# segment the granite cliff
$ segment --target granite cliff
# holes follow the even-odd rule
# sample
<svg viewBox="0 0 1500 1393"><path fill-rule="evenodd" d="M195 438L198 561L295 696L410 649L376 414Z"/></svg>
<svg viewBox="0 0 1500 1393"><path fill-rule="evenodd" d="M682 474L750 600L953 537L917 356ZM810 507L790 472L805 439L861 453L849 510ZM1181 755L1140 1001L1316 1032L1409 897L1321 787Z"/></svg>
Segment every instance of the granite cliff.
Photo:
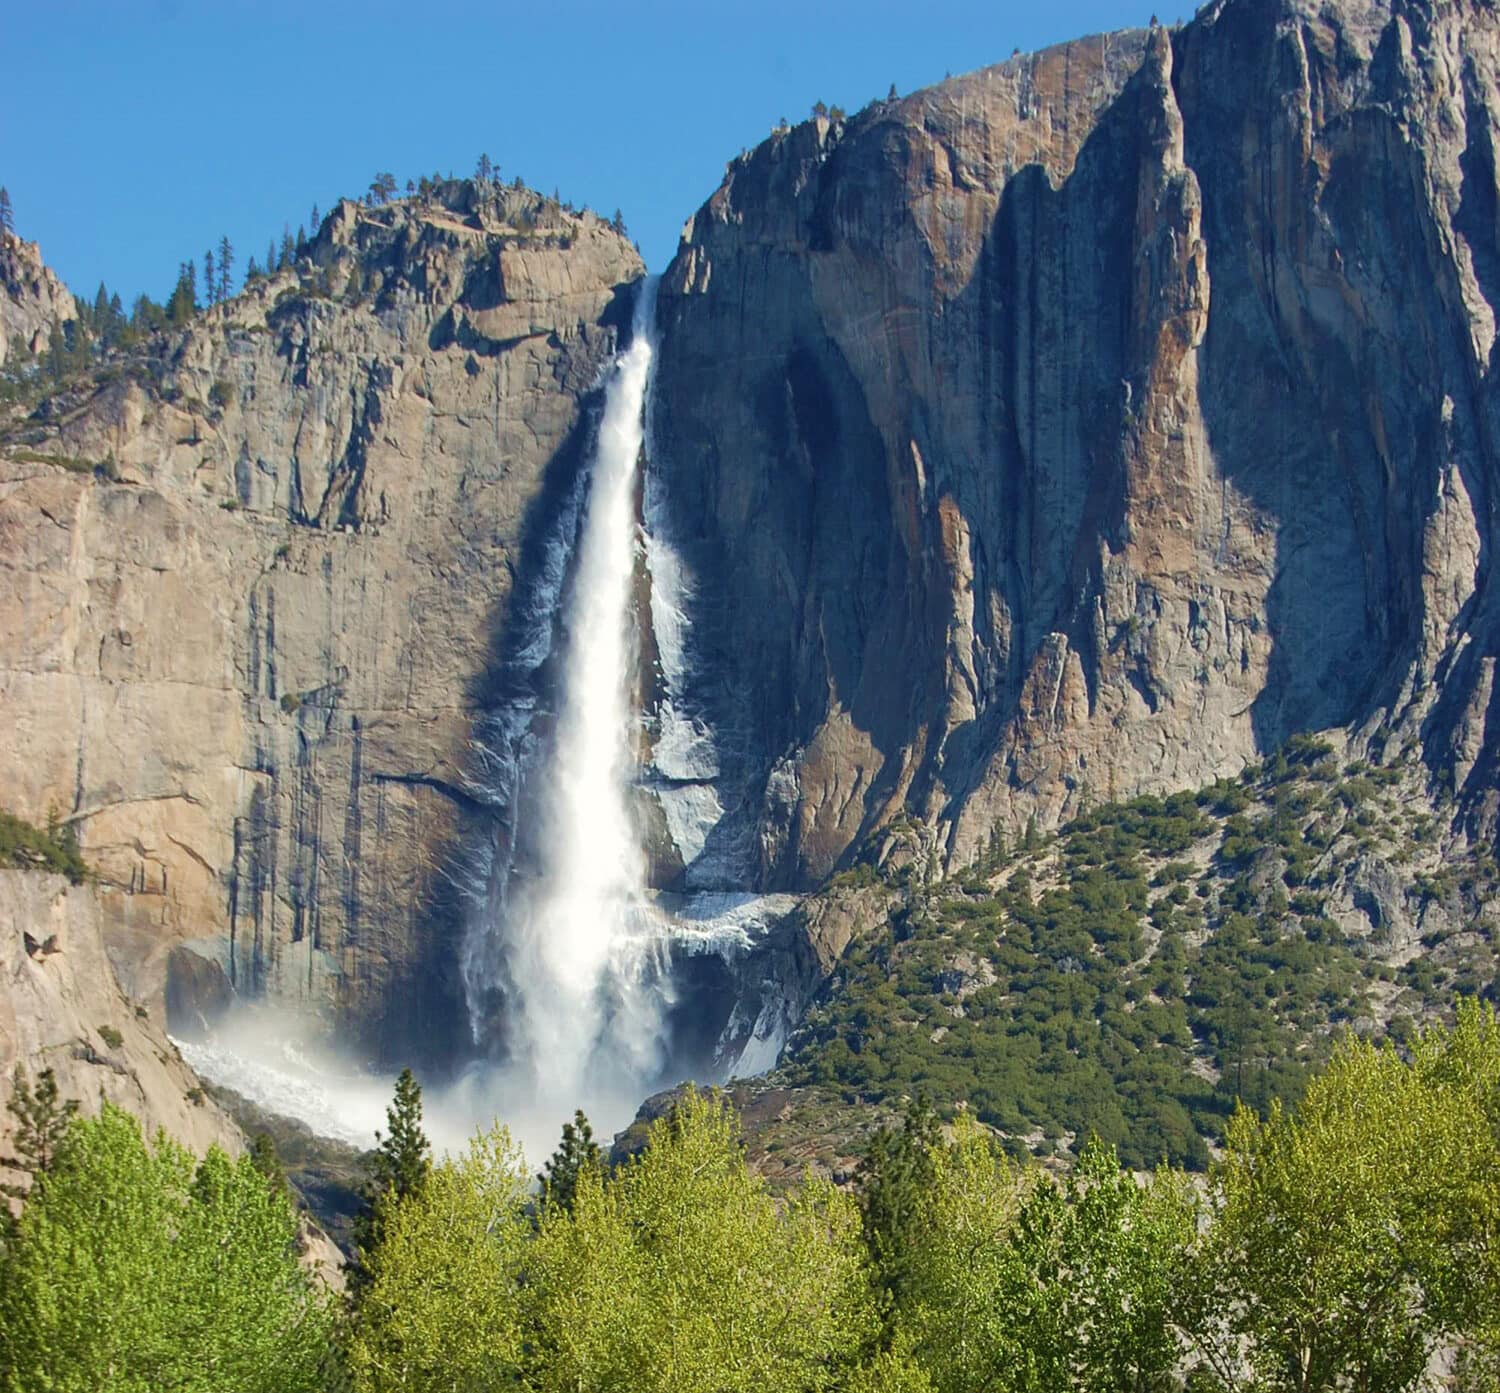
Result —
<svg viewBox="0 0 1500 1393"><path fill-rule="evenodd" d="M46 348L53 323L61 324L76 318L76 306L72 295L45 263L37 244L24 241L9 230L0 230L0 367L18 354L36 354Z"/></svg>
<svg viewBox="0 0 1500 1393"><path fill-rule="evenodd" d="M471 727L501 660L507 604L538 517L573 474L597 370L613 350L641 264L632 246L592 215L576 216L528 191L458 182L378 209L340 203L295 263L39 407L12 429L0 454L0 701L8 716L0 763L12 809L39 822L49 812L72 824L92 866L112 954L129 995L186 1023L237 993L305 1006L373 1054L431 1059L466 1031L457 972L453 860L479 809L468 769Z"/></svg>
<svg viewBox="0 0 1500 1393"><path fill-rule="evenodd" d="M970 863L995 827L1051 826L1092 802L1196 785L1232 773L1298 731L1347 727L1357 752L1380 759L1420 750L1434 796L1456 795L1468 833L1493 831L1496 766L1489 715L1497 633L1488 586L1497 462L1495 385L1497 18L1487 5L1223 0L1185 26L1096 36L1002 64L857 114L784 129L730 165L721 188L691 222L660 293L661 361L654 424L668 494L700 591L704 710L739 737L740 816L752 826L765 885L813 885L904 813L932 829L930 846L948 865Z"/></svg>

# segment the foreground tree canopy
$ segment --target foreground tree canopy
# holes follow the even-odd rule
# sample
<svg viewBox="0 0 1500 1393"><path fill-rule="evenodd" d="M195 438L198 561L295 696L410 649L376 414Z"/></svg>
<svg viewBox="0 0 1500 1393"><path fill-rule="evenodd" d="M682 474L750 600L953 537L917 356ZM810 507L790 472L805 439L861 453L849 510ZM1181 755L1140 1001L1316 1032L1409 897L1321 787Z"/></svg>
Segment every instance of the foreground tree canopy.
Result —
<svg viewBox="0 0 1500 1393"><path fill-rule="evenodd" d="M427 1167L415 1081L402 1080L412 1132L396 1150L416 1158L401 1186L385 1184L351 1313L338 1327L295 1261L294 1222L283 1193L250 1163L213 1153L199 1165L165 1138L148 1147L132 1119L108 1107L97 1120L70 1118L0 1256L0 1386L7 1390L304 1389L677 1393L980 1393L1121 1393L1173 1389L1383 1393L1422 1388L1440 1366L1448 1387L1478 1390L1500 1385L1500 1029L1490 1008L1465 1004L1454 1027L1417 1038L1406 1056L1348 1039L1295 1111L1239 1112L1205 1184L1169 1168L1144 1178L1120 1167L1111 1148L1092 1141L1065 1178L1009 1159L982 1125L962 1111L946 1126L917 1104L901 1129L878 1136L853 1194L810 1179L786 1202L746 1168L735 1117L720 1098L687 1091L635 1158L610 1171L578 1118L539 1196L521 1154L502 1128L476 1137L464 1153Z"/></svg>
<svg viewBox="0 0 1500 1393"><path fill-rule="evenodd" d="M54 1160L37 1174L19 1223L0 1253L0 1385L9 1393L177 1390L190 1393L286 1393L319 1388L331 1331L327 1302L297 1259L295 1219L287 1200L246 1157L233 1162L215 1148L201 1163L163 1135L148 1146L134 1118L106 1103L97 1119L72 1119Z"/></svg>

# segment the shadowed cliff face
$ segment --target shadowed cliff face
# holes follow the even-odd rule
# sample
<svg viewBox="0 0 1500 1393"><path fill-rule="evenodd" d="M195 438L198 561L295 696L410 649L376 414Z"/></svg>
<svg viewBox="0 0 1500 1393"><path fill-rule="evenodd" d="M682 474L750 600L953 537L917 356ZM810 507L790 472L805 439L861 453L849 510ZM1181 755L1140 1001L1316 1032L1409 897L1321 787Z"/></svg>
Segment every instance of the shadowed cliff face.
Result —
<svg viewBox="0 0 1500 1393"><path fill-rule="evenodd" d="M941 852L966 862L995 823L1054 822L1087 801L1192 785L1228 773L1296 731L1347 725L1376 756L1418 741L1437 784L1454 786L1483 826L1492 822L1495 753L1486 722L1497 636L1486 589L1491 528L1496 191L1497 18L1477 3L1432 7L1227 0L1174 34L1160 28L1085 39L867 109L844 126L817 120L780 133L737 163L689 227L659 297L662 340L654 423L660 468L697 582L704 705L738 740L738 766L767 884L810 884L903 808L932 821Z"/></svg>
<svg viewBox="0 0 1500 1393"><path fill-rule="evenodd" d="M571 485L599 368L613 351L641 265L633 248L596 218L567 215L529 192L447 184L434 197L372 209L341 203L295 268L259 282L127 367L14 427L0 453L0 698L9 731L0 746L5 805L41 821L51 809L75 820L86 855L100 870L106 936L127 993L186 1017L235 988L321 1013L375 1055L411 1060L441 1056L467 1034L457 963L461 852L491 821L470 743L502 670L512 591L526 585L538 520Z"/></svg>

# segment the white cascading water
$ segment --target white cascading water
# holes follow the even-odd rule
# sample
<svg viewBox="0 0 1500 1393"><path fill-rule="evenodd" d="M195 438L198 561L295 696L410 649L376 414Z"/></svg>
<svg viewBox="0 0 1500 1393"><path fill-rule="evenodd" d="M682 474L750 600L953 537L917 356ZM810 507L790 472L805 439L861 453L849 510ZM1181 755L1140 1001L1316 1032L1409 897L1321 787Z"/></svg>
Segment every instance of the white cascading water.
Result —
<svg viewBox="0 0 1500 1393"><path fill-rule="evenodd" d="M667 1039L673 997L669 952L740 954L794 903L791 897L734 891L745 875L733 852L706 846L723 812L715 736L684 699L690 582L667 535L665 507L656 480L640 480L653 354L654 281L646 281L635 308L631 341L607 370L603 415L590 464L559 517L533 587L512 615L515 647L508 691L475 744L474 797L497 810L497 840L482 857L454 874L473 911L461 962L474 1041L482 1054L458 1081L426 1095L428 1132L446 1149L498 1116L538 1163L556 1144L561 1124L581 1106L604 1137L628 1123L645 1094L677 1081ZM367 1144L390 1083L319 1049L298 1023L247 1009L209 1041L181 1043L194 1067L271 1109L298 1117L320 1132ZM773 1064L790 1022L775 1001L735 1005L729 1031L741 1043L726 1056L696 1062L711 1078L760 1071ZM685 895L648 894L645 857L631 806L632 789L643 780L689 870ZM648 585L660 683L649 770L640 768L641 717L631 697L638 656L634 617L638 580ZM550 722L545 715L549 690L559 702ZM643 485L645 528L636 518Z"/></svg>
<svg viewBox="0 0 1500 1393"><path fill-rule="evenodd" d="M669 1004L660 921L645 896L645 862L626 796L635 771L636 719L629 690L636 656L631 610L639 543L636 513L638 471L644 438L644 412L653 354L654 281L645 283L636 306L631 343L614 362L588 480L587 500L580 524L562 646L557 717L541 766L533 776L541 825L537 874L505 897L507 975L518 988L508 995L506 1029L508 1059L493 1095L500 1112L526 1133L530 1117L550 1131L578 1105L609 1118L639 1102L641 1083L652 1080L661 1067L663 1015Z"/></svg>

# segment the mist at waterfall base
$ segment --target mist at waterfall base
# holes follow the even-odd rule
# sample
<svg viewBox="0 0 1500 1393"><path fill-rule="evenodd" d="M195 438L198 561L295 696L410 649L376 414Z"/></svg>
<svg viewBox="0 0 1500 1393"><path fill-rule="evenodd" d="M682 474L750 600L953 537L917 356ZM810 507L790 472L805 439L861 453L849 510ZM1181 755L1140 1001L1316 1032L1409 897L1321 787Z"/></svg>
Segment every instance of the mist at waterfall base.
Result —
<svg viewBox="0 0 1500 1393"><path fill-rule="evenodd" d="M654 763L682 796L663 810L679 844L694 842L722 811L711 783L717 763L710 732L674 707L674 679L684 668L686 582L660 524L661 507L641 473L653 352L654 281L639 291L629 342L604 374L602 416L570 506L562 509L536 591L511 618L519 637L512 697L499 705L476 745L477 790L497 811L495 840L466 885L472 908L461 963L476 1057L454 1080L424 1084L425 1125L436 1146L451 1151L497 1119L509 1128L535 1167L556 1148L563 1123L582 1107L603 1142L628 1123L645 1095L679 1081L685 1062L672 1053L673 957L743 949L781 899L728 892L662 898L648 891L646 861L631 795L642 778L642 716L634 699L639 671L638 603L644 581L659 664ZM268 1005L243 1005L206 1039L178 1042L195 1069L271 1111L294 1117L320 1133L368 1147L390 1101L394 1079L359 1068L305 1020ZM780 1039L761 1036L753 1062L761 1070L773 1062Z"/></svg>

